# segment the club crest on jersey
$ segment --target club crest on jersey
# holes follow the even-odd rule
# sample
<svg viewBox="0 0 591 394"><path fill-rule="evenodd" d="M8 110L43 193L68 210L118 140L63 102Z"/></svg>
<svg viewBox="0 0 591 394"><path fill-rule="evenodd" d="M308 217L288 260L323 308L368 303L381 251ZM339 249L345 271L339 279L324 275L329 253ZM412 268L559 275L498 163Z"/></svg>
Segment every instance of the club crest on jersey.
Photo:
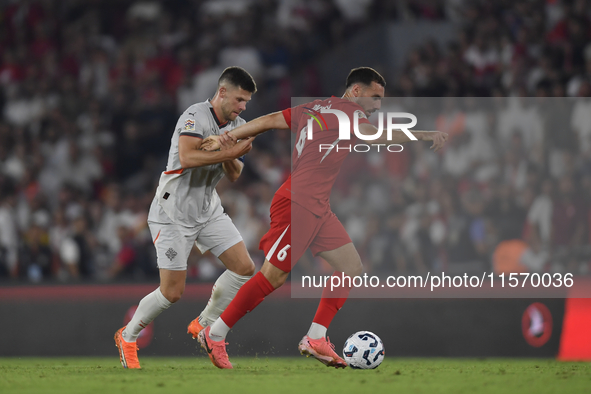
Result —
<svg viewBox="0 0 591 394"><path fill-rule="evenodd" d="M195 129L195 121L192 119L187 119L184 124L184 131L194 131Z"/></svg>

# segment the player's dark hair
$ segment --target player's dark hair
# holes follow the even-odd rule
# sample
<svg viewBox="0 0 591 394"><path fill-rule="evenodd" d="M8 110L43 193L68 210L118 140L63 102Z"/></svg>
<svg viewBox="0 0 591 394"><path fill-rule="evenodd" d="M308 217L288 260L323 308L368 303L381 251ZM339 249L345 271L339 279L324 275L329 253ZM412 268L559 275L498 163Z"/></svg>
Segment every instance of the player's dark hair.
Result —
<svg viewBox="0 0 591 394"><path fill-rule="evenodd" d="M375 70L369 67L360 67L351 70L347 78L346 83L346 88L348 88L355 84L359 83L368 86L370 86L372 82L375 82L383 87L387 86L384 78Z"/></svg>
<svg viewBox="0 0 591 394"><path fill-rule="evenodd" d="M254 94L257 91L256 84L253 78L247 71L240 67L233 66L225 69L222 73L218 81L218 86L225 82L229 83L234 86Z"/></svg>

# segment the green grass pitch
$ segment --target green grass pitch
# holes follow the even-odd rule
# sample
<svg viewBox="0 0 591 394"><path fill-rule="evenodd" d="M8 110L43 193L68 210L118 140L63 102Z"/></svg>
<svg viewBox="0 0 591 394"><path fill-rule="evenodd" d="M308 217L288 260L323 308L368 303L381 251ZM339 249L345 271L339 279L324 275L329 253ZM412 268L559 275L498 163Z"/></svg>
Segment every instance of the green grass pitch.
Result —
<svg viewBox="0 0 591 394"><path fill-rule="evenodd" d="M533 393L580 393L591 392L591 363L563 363L548 359L406 359L386 358L382 365L374 370L337 370L325 367L316 361L302 357L284 358L233 358L235 370L219 370L212 366L207 358L203 356L195 358L140 358L142 370L124 370L116 358L0 358L0 393L45 393L49 394L90 393L176 393L210 394L215 393L367 393Z"/></svg>

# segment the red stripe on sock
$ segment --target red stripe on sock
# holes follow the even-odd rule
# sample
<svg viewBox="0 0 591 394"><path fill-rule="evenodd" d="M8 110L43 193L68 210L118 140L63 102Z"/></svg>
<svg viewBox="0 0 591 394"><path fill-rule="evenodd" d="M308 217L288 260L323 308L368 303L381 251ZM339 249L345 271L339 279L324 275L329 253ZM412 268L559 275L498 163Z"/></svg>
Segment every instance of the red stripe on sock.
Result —
<svg viewBox="0 0 591 394"><path fill-rule="evenodd" d="M228 327L232 327L248 312L250 312L256 308L256 306L262 302L264 298L275 290L274 288L264 275L260 272L255 275L243 285L220 317Z"/></svg>
<svg viewBox="0 0 591 394"><path fill-rule="evenodd" d="M334 288L332 291L330 287L324 288L320 302L316 313L314 317L313 322L328 328L337 312L342 308L348 297L351 287L350 281L344 280L340 287ZM342 278L342 272L335 271L332 275Z"/></svg>

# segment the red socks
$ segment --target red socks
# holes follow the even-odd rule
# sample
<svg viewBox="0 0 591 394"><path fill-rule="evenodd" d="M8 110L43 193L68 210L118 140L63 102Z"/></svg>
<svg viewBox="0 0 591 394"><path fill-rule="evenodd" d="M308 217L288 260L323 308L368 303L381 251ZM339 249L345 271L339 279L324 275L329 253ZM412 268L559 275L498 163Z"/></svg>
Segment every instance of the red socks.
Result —
<svg viewBox="0 0 591 394"><path fill-rule="evenodd" d="M274 288L264 275L260 271L255 275L242 286L220 317L227 326L231 328L248 312L250 312L255 309L258 304L262 302L264 298L275 290Z"/></svg>
<svg viewBox="0 0 591 394"><path fill-rule="evenodd" d="M348 297L351 287L351 283L346 283L349 281L343 281L344 283L339 287L331 291L330 287L325 287L316 313L314 317L313 322L328 328L336 313L341 309ZM337 271L335 271L332 275L341 277L342 273Z"/></svg>
<svg viewBox="0 0 591 394"><path fill-rule="evenodd" d="M257 305L261 303L265 297L274 291L274 288L261 272L259 272L243 285L220 317L227 326L231 328L247 313L255 309ZM324 288L319 306L315 315L313 322L328 328L336 313L341 309L348 297L351 288L350 283L345 282L343 285L331 291L330 287ZM341 272L335 272L333 275L342 276Z"/></svg>

